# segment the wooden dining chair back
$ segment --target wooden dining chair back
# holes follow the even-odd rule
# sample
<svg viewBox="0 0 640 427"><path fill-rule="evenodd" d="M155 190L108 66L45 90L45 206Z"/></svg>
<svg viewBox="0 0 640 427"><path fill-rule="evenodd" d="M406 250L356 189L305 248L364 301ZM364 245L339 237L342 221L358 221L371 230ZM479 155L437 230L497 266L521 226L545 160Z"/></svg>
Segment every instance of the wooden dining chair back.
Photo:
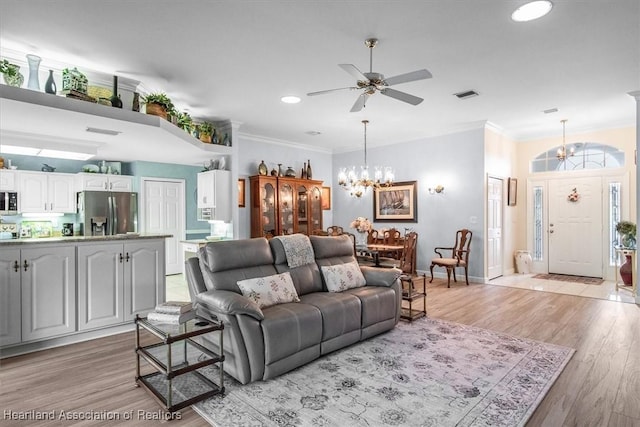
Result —
<svg viewBox="0 0 640 427"><path fill-rule="evenodd" d="M402 319L412 321L420 317L426 316L426 272L418 276L416 268L416 257L418 233L414 232L405 233L404 240L404 247L400 261L399 268L403 271L399 277L402 287L402 300L408 304L408 311L404 306ZM418 307L414 308L413 303L418 302Z"/></svg>
<svg viewBox="0 0 640 427"><path fill-rule="evenodd" d="M404 246L403 251L401 255L399 267L402 270L403 274L414 275L416 274L416 267L415 263L416 259L416 253L418 233L414 232L410 232L405 235L404 240Z"/></svg>
<svg viewBox="0 0 640 427"><path fill-rule="evenodd" d="M379 234L377 230L373 229L372 229L368 231L367 238L367 244L374 244L379 243L378 238L379 238Z"/></svg>
<svg viewBox="0 0 640 427"><path fill-rule="evenodd" d="M311 234L313 235L320 236L327 236L328 234L327 232L321 229L314 229Z"/></svg>
<svg viewBox="0 0 640 427"><path fill-rule="evenodd" d="M431 283L433 280L433 267L442 267L446 268L447 274L447 286L449 289L451 276L453 273L454 282L457 282L455 270L458 266L464 268L466 284L469 285L468 276L469 257L470 251L470 245L473 233L467 229L461 229L456 232L456 237L454 247L436 247L434 250L438 257L432 259L430 268L431 276Z"/></svg>
<svg viewBox="0 0 640 427"><path fill-rule="evenodd" d="M383 231L382 242L384 245L397 246L402 245L401 240L401 235L400 231L394 228ZM393 258L399 260L402 254L401 250L391 250L387 251L382 251L381 256Z"/></svg>
<svg viewBox="0 0 640 427"><path fill-rule="evenodd" d="M332 236L336 236L344 234L344 230L343 227L339 226L329 226L327 229L327 235Z"/></svg>

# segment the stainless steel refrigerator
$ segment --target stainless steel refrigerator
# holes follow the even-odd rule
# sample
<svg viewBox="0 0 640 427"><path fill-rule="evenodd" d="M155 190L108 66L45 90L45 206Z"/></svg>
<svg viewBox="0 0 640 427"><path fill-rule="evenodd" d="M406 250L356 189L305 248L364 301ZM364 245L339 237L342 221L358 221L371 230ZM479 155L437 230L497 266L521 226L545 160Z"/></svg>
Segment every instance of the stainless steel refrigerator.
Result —
<svg viewBox="0 0 640 427"><path fill-rule="evenodd" d="M81 229L81 233L86 236L125 234L129 232L137 232L138 226L138 212L137 193L133 192L116 192L86 191L77 193L79 221Z"/></svg>

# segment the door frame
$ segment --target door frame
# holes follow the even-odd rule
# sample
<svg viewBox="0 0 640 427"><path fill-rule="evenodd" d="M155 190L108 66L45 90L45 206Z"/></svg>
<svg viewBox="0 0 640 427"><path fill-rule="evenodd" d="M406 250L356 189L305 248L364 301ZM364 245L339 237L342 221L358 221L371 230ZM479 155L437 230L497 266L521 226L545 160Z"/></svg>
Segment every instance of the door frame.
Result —
<svg viewBox="0 0 640 427"><path fill-rule="evenodd" d="M527 247L533 255L533 217L532 213L533 199L533 187L540 185L543 189L543 221L544 225L543 238L543 260L533 260L531 273L547 274L549 270L549 261L548 257L549 251L548 226L549 222L549 181L571 177L579 178L584 177L600 177L602 181L602 216L603 220L602 235L602 252L603 280L615 281L616 273L616 266L609 263L609 236L608 231L609 205L608 192L609 184L613 182L621 182L621 219L628 219L631 210L630 201L631 176L629 172L622 169L588 169L586 170L551 172L543 172L529 175L527 179L527 192L526 231Z"/></svg>
<svg viewBox="0 0 640 427"><path fill-rule="evenodd" d="M150 181L176 183L180 185L180 190L182 194L182 198L180 200L180 210L182 213L182 217L180 223L180 235L178 239L176 239L176 254L178 254L179 262L184 263L184 254L180 241L186 239L186 179L178 178L146 177L140 177L139 202L139 222L140 230L145 231L146 229L145 218L146 210L145 184ZM165 247L165 258L167 252ZM166 258L165 260L165 269L166 267Z"/></svg>

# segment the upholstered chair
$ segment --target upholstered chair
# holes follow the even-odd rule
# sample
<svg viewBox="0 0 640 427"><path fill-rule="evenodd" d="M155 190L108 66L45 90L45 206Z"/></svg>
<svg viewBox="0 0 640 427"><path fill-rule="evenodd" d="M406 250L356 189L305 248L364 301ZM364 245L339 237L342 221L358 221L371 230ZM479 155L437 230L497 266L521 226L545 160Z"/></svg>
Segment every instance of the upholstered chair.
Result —
<svg viewBox="0 0 640 427"><path fill-rule="evenodd" d="M446 268L447 274L447 287L450 288L450 280L452 273L455 282L457 282L455 269L459 267L464 268L466 284L469 285L468 276L468 264L470 249L470 245L472 237L472 232L467 229L461 229L456 232L455 244L451 247L436 247L434 250L438 257L432 259L430 268L431 276L430 284L433 280L433 271L434 267L442 267ZM447 253L444 251L452 251Z"/></svg>

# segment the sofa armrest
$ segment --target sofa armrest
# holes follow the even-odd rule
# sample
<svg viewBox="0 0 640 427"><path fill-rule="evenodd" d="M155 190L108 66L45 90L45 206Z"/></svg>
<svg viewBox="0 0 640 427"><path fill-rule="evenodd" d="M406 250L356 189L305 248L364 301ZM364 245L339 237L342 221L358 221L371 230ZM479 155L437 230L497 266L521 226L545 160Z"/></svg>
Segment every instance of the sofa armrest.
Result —
<svg viewBox="0 0 640 427"><path fill-rule="evenodd" d="M199 305L216 312L228 315L248 315L258 320L264 320L264 314L257 304L244 296L231 291L217 290L211 290L197 295L196 298Z"/></svg>
<svg viewBox="0 0 640 427"><path fill-rule="evenodd" d="M391 287L396 281L398 279L402 272L400 269L394 268L379 268L366 266L362 266L361 270L364 276L367 286L376 286Z"/></svg>

